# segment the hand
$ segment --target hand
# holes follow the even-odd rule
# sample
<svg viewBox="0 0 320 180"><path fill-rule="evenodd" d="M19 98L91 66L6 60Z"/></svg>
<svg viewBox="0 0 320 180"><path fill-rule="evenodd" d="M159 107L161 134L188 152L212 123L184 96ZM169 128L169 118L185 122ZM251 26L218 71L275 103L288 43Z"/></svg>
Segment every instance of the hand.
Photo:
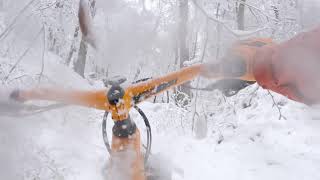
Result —
<svg viewBox="0 0 320 180"><path fill-rule="evenodd" d="M261 47L272 43L272 39L250 39L236 42L228 51L226 55L217 63L210 63L206 64L202 74L204 77L218 79L240 79L246 81L255 81L255 78L253 74L253 68L252 68L254 61L255 56L257 49Z"/></svg>
<svg viewBox="0 0 320 180"><path fill-rule="evenodd" d="M236 42L228 51L226 55L221 59L219 63L210 63L206 64L202 74L204 77L216 79L220 79L212 85L211 84L212 88L218 89L227 96L232 96L236 94L241 90L255 82L255 78L253 72L253 64L255 60L255 56L257 49L261 47L272 43L272 39L250 39Z"/></svg>
<svg viewBox="0 0 320 180"><path fill-rule="evenodd" d="M14 99L13 99L12 95L14 91L13 91L6 89L0 89L0 116L8 116L13 115L17 113L23 108L23 105L18 102Z"/></svg>

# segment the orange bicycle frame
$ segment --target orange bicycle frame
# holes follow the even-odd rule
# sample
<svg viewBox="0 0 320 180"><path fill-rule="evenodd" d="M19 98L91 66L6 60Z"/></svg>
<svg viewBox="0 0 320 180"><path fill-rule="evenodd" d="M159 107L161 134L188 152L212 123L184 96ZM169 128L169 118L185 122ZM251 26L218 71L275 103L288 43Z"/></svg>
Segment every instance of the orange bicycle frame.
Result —
<svg viewBox="0 0 320 180"><path fill-rule="evenodd" d="M178 86L199 76L204 69L204 65L198 64L180 70L161 77L130 85L127 87L123 87L117 86L113 88L94 91L70 90L66 90L57 88L38 88L27 90L18 90L16 93L16 99L23 101L34 100L43 100L59 102L67 104L84 106L104 110L111 113L113 121L117 124L124 125L122 123L129 119L129 112L132 107L149 98L165 91L171 88ZM131 180L145 180L146 176L144 170L144 165L143 156L140 149L141 147L140 133L137 127L134 132L128 136L115 134L118 132L113 132L111 149L112 147L112 153L122 152L128 150L132 151L131 155L136 156L129 162L121 162L124 163L130 163L130 169L128 169ZM122 88L123 94L117 98L110 100L108 95L112 93L113 90L118 91L120 90L116 88ZM111 154L111 163L113 159Z"/></svg>

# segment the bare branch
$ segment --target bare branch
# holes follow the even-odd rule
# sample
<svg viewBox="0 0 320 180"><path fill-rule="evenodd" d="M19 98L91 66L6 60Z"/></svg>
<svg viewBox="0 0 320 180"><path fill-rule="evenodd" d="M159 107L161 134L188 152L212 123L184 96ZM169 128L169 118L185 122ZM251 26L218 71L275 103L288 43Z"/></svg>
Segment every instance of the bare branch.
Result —
<svg viewBox="0 0 320 180"><path fill-rule="evenodd" d="M72 40L70 49L67 60L66 60L65 64L68 66L70 65L73 55L77 50L76 47L75 43L76 45L76 40L78 36L80 28L78 25L75 29L74 35L73 36L73 40Z"/></svg>
<svg viewBox="0 0 320 180"><path fill-rule="evenodd" d="M56 0L56 1L50 4L45 7L41 7L41 6L35 10L39 11L42 11L48 9L52 7L58 3L58 0Z"/></svg>
<svg viewBox="0 0 320 180"><path fill-rule="evenodd" d="M250 93L247 95L250 96L249 102L247 102L243 103L243 108L246 108L251 106L252 105L252 101L255 96L256 98L257 92L260 87L258 84L255 89Z"/></svg>
<svg viewBox="0 0 320 180"><path fill-rule="evenodd" d="M253 92L250 93L251 97L249 101L249 105L251 105L253 99L257 93L258 89L259 91L260 86L258 84L256 88Z"/></svg>
<svg viewBox="0 0 320 180"><path fill-rule="evenodd" d="M8 74L4 79L4 82L6 82L11 74L18 65L23 59L28 52L29 52L32 47L32 46L36 41L44 29L42 27L41 29L36 36L32 41L32 43L30 45L18 59L14 65L10 70Z"/></svg>
<svg viewBox="0 0 320 180"><path fill-rule="evenodd" d="M263 12L264 11L259 8L255 6L249 4L246 2L237 0L239 1L237 2L243 5L248 6L248 7L256 10L260 12L260 14L264 15L266 17L271 20L276 21L274 22L279 22L279 19L273 17Z"/></svg>
<svg viewBox="0 0 320 180"><path fill-rule="evenodd" d="M288 119L284 116L282 114L281 110L279 106L276 102L274 98L274 97L269 90L267 90L269 95L270 95L273 101L273 107L276 106L278 110L279 114L279 119L280 121L283 117L283 119L286 120Z"/></svg>
<svg viewBox="0 0 320 180"><path fill-rule="evenodd" d="M249 9L251 13L255 18L258 24L260 25L261 23L261 19L259 16L259 20L256 14L252 9L252 8L249 7L248 9Z"/></svg>
<svg viewBox="0 0 320 180"><path fill-rule="evenodd" d="M2 37L0 38L0 42L8 37L13 30L14 28L14 26L10 27L8 27L8 29L4 30L7 32L4 32ZM24 19L27 21L30 17L34 15L34 14L31 13L31 14L25 17Z"/></svg>
<svg viewBox="0 0 320 180"><path fill-rule="evenodd" d="M38 84L40 84L42 76L43 76L44 68L45 51L46 49L46 38L45 27L43 24L43 46L42 57L42 61L41 70L39 74Z"/></svg>
<svg viewBox="0 0 320 180"><path fill-rule="evenodd" d="M32 79L32 76L30 75L25 74L20 76L19 76L11 79L6 82L9 84L14 81L17 80L24 78L24 77L28 77Z"/></svg>
<svg viewBox="0 0 320 180"><path fill-rule="evenodd" d="M200 6L196 0L192 0L193 3L208 20L213 21L221 25L227 29L230 33L237 37L249 36L265 30L268 28L266 27L258 28L258 29L251 31L235 30L228 26L225 21L219 19L211 16Z"/></svg>
<svg viewBox="0 0 320 180"><path fill-rule="evenodd" d="M0 35L0 43L4 38L5 36L6 38L6 34L10 32L13 27L16 23L17 21L25 11L29 8L32 3L36 1L37 0L31 0L18 14L8 26Z"/></svg>
<svg viewBox="0 0 320 180"><path fill-rule="evenodd" d="M35 74L33 78L33 75L23 74L25 75L23 75L16 77L13 78L7 81L7 84L9 84L17 80L20 80L25 77L27 77L33 80L38 79L39 74ZM53 80L49 77L44 74L42 74L42 79L46 79L47 82L52 84L57 85L58 83ZM21 82L23 81L19 81Z"/></svg>

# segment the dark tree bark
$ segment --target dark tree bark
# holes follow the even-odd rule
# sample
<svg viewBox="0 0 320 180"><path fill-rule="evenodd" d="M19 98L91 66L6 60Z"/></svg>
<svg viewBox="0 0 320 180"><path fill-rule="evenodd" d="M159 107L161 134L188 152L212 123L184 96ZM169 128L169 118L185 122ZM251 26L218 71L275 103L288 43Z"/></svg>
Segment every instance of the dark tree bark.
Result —
<svg viewBox="0 0 320 180"><path fill-rule="evenodd" d="M271 6L274 12L275 17L278 21L280 16L280 15L278 7L277 7L273 5L274 6Z"/></svg>

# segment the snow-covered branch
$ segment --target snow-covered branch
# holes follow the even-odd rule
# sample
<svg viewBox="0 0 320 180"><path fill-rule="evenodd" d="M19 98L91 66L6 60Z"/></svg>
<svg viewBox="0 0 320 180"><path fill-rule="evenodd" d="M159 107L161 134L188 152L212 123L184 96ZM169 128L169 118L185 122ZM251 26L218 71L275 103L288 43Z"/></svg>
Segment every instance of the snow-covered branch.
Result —
<svg viewBox="0 0 320 180"><path fill-rule="evenodd" d="M259 28L258 29L250 31L239 30L235 30L228 26L226 22L226 21L221 20L218 18L213 17L208 14L204 9L204 8L199 5L197 1L198 0L192 0L193 4L197 7L204 16L211 21L213 21L221 25L225 28L232 34L237 37L240 37L249 36L253 35L257 33L265 30L269 28L265 27Z"/></svg>

